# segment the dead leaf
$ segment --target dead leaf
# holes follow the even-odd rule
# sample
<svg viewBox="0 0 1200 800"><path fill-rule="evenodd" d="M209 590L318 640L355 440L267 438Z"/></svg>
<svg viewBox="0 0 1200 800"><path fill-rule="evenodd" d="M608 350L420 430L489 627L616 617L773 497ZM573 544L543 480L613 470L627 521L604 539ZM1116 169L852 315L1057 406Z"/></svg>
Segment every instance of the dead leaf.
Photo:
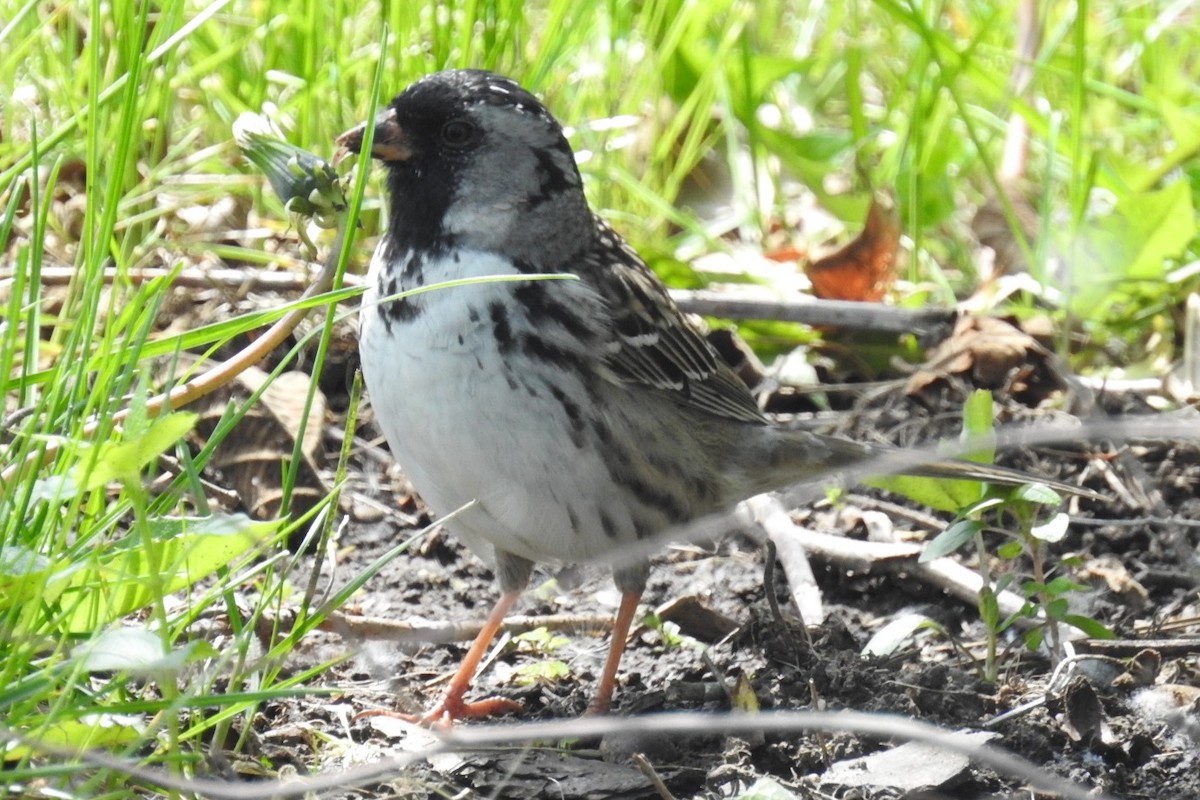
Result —
<svg viewBox="0 0 1200 800"><path fill-rule="evenodd" d="M895 789L902 792L928 788L937 788L954 780L970 767L970 756L958 751L952 751L922 742L909 742L902 745L866 756L835 762L821 777L821 784L842 787L855 787L866 786ZM991 732L964 732L955 733L965 745L981 746L999 735Z"/></svg>
<svg viewBox="0 0 1200 800"><path fill-rule="evenodd" d="M1135 579L1123 562L1115 556L1107 555L1092 558L1084 565L1076 570L1076 577L1083 582L1103 581L1107 590L1119 595L1126 601L1141 607L1146 605L1150 598L1149 591Z"/></svg>
<svg viewBox="0 0 1200 800"><path fill-rule="evenodd" d="M794 245L785 245L778 248L768 250L763 253L764 257L772 261L780 263L796 263L807 256L807 252Z"/></svg>
<svg viewBox="0 0 1200 800"><path fill-rule="evenodd" d="M919 612L909 611L899 615L875 632L862 651L863 656L879 658L891 656L912 643L919 628L928 623L933 623L932 618Z"/></svg>
<svg viewBox="0 0 1200 800"><path fill-rule="evenodd" d="M292 371L279 375L263 393L259 403L250 409L238 425L238 429L222 440L210 463L223 471L250 514L259 519L273 519L279 512L283 495L281 480L286 463L291 459L297 434L300 429L310 378L306 373ZM318 389L305 425L298 476L291 497L291 512L295 517L306 513L329 492L321 479L317 464L326 409L324 396ZM211 435L230 401L243 402L267 380L267 372L252 366L232 384L209 396L199 411L201 418L196 429L198 435L205 438Z"/></svg>
<svg viewBox="0 0 1200 800"><path fill-rule="evenodd" d="M805 270L812 284L814 295L823 299L875 302L879 300L894 279L900 232L894 201L877 193L868 212L863 229L857 237L838 251L812 261Z"/></svg>
<svg viewBox="0 0 1200 800"><path fill-rule="evenodd" d="M937 390L953 379L962 379L979 388L1001 389L1027 405L1035 407L1050 396L1069 388L1069 382L1060 372L1058 361L1053 354L1031 336L1007 321L989 317L961 317L949 337L932 350L925 364L911 376L906 387L906 395L913 397Z"/></svg>
<svg viewBox="0 0 1200 800"><path fill-rule="evenodd" d="M1083 678L1078 678L1068 687L1064 700L1064 712L1062 716L1062 726L1065 733L1074 741L1088 744L1103 741L1104 713L1100 700L1091 684Z"/></svg>
<svg viewBox="0 0 1200 800"><path fill-rule="evenodd" d="M1141 651L1126 661L1126 671L1113 680L1112 685L1117 688L1134 687L1144 687L1153 685L1159 674L1162 664L1162 655L1156 650L1147 648Z"/></svg>
<svg viewBox="0 0 1200 800"><path fill-rule="evenodd" d="M654 612L660 620L678 625L681 633L703 642L712 643L720 641L740 627L738 622L707 605L697 595L687 595L673 600L658 607Z"/></svg>

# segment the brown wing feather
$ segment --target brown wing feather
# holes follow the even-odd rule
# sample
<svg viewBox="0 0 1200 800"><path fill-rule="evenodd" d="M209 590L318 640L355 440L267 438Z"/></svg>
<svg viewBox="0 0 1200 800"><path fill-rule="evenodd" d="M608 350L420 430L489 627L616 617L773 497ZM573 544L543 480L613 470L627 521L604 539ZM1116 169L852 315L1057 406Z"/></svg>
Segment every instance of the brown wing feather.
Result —
<svg viewBox="0 0 1200 800"><path fill-rule="evenodd" d="M615 379L651 386L674 394L683 403L715 415L748 422L765 423L766 419L745 384L723 361L707 341L702 330L688 320L644 262L602 221L597 218L597 240L583 277L592 280L609 303L612 317L612 333L606 365Z"/></svg>

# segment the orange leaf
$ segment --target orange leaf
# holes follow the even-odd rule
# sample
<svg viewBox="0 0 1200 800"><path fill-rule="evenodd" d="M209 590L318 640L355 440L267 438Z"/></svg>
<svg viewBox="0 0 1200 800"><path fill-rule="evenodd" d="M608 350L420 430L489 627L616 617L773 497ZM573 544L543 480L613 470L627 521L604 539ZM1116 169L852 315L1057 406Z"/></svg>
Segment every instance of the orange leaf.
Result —
<svg viewBox="0 0 1200 800"><path fill-rule="evenodd" d="M896 259L899 246L900 228L892 200L877 195L871 205L862 231L856 238L840 249L809 264L805 270L812 283L814 293L818 298L872 302L879 300L894 278Z"/></svg>

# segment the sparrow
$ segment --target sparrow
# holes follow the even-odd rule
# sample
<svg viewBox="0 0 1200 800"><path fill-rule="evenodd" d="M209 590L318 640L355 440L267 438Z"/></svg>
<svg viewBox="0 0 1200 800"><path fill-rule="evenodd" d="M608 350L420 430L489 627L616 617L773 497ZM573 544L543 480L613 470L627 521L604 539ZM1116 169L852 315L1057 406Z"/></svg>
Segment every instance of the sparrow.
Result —
<svg viewBox="0 0 1200 800"><path fill-rule="evenodd" d="M731 507L750 496L849 468L895 451L772 424L746 386L708 344L704 330L681 312L643 260L589 206L574 155L561 126L538 99L511 79L481 70L448 70L424 76L395 97L377 117L340 135L338 145L352 154L362 151L367 124L373 127L370 155L383 164L389 201L386 228L371 260L360 315L360 357L367 393L392 452L428 506L441 513L462 509L445 523L449 530L495 566L501 594L438 703L421 718L425 723L519 710L519 703L498 698L469 702L464 697L487 647L530 579L534 563L577 563L609 559L621 597L608 653L589 711L608 711L624 645L649 574L647 557L612 558L665 531ZM1027 481L1023 472L946 460L904 471L1007 483ZM491 280L420 291L444 282L498 276Z"/></svg>

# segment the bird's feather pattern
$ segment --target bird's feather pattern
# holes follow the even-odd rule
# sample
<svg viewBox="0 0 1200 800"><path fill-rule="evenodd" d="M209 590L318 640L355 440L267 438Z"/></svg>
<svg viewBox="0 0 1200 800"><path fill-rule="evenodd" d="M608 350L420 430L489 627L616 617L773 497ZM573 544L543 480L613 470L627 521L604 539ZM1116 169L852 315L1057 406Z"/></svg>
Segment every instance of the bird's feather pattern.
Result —
<svg viewBox="0 0 1200 800"><path fill-rule="evenodd" d="M608 302L611 319L610 331L612 338L605 365L614 378L674 393L680 402L694 409L738 421L766 424L766 420L746 386L723 361L706 339L704 330L681 312L658 279L635 252L623 243L605 222L596 218L597 245L588 255L580 276L597 284L597 290Z"/></svg>

